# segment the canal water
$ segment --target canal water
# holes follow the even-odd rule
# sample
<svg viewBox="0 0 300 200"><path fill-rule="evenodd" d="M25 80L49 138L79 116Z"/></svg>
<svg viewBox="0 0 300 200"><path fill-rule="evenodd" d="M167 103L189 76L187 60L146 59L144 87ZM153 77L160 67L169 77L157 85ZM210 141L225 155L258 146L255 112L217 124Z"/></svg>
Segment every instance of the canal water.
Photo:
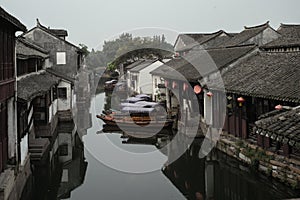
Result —
<svg viewBox="0 0 300 200"><path fill-rule="evenodd" d="M227 200L282 199L300 197L299 193L273 180L253 172L245 166L233 159L216 150L212 152L205 158L199 158L199 152L201 144L201 140L197 138L179 158L172 162L172 152L176 150L176 145L181 141L173 142L174 138L169 135L161 135L155 138L147 139L137 139L124 137L119 131L103 131L103 123L94 116L101 113L107 99L104 93L100 93L92 99L90 108L92 125L84 135L78 134L72 162L57 166L56 173L40 175L36 179L40 180L38 184L40 188L34 193L39 193L38 199L62 199L81 200L85 199L94 200L102 199L107 200L134 199L155 200L205 199ZM167 151L162 148L165 144L170 143L174 144Z"/></svg>

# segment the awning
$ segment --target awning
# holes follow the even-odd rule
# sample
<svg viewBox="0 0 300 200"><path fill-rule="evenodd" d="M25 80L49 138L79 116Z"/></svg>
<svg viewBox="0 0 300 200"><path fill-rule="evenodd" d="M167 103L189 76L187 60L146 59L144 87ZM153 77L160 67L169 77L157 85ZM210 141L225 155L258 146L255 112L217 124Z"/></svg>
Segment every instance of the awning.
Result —
<svg viewBox="0 0 300 200"><path fill-rule="evenodd" d="M60 78L54 76L46 72L44 73L31 75L27 77L21 79L17 81L17 94L18 98L28 101L30 101L36 97L45 94L53 85L57 84L60 79Z"/></svg>

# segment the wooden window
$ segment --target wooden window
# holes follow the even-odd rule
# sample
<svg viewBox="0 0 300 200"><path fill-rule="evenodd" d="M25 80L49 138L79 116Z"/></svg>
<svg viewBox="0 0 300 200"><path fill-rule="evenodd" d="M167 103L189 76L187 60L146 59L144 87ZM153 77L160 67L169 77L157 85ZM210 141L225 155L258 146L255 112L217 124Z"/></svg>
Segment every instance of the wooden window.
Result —
<svg viewBox="0 0 300 200"><path fill-rule="evenodd" d="M61 146L60 144L59 151L59 156L67 156L68 154L68 144L62 144Z"/></svg>
<svg viewBox="0 0 300 200"><path fill-rule="evenodd" d="M27 130L28 124L28 119L27 104L23 104L18 102L18 106L17 104L18 110L18 133L21 138L25 135Z"/></svg>
<svg viewBox="0 0 300 200"><path fill-rule="evenodd" d="M37 71L41 70L43 66L43 60L42 59L38 59L37 62Z"/></svg>
<svg viewBox="0 0 300 200"><path fill-rule="evenodd" d="M65 99L67 98L67 88L63 87L65 88L58 88L58 98Z"/></svg>
<svg viewBox="0 0 300 200"><path fill-rule="evenodd" d="M46 116L44 112L36 112L35 111L34 116L35 121L45 121L46 120Z"/></svg>
<svg viewBox="0 0 300 200"><path fill-rule="evenodd" d="M54 85L52 89L53 91L53 100L57 99L57 87L55 86Z"/></svg>
<svg viewBox="0 0 300 200"><path fill-rule="evenodd" d="M65 65L66 63L66 52L57 52L56 55L56 64L59 65Z"/></svg>
<svg viewBox="0 0 300 200"><path fill-rule="evenodd" d="M77 56L77 70L79 70L81 65L81 56L79 53Z"/></svg>
<svg viewBox="0 0 300 200"><path fill-rule="evenodd" d="M29 59L27 60L28 64L28 73L36 72L36 59Z"/></svg>
<svg viewBox="0 0 300 200"><path fill-rule="evenodd" d="M46 104L46 97L48 95L45 95L38 97L33 101L34 111L34 116L35 124L45 124L47 123L48 107Z"/></svg>
<svg viewBox="0 0 300 200"><path fill-rule="evenodd" d="M13 78L14 74L14 34L13 30L2 30L4 29L0 30L0 76L0 81L3 80L5 80ZM1 28L3 25L4 24L1 24ZM5 23L4 26L5 28Z"/></svg>

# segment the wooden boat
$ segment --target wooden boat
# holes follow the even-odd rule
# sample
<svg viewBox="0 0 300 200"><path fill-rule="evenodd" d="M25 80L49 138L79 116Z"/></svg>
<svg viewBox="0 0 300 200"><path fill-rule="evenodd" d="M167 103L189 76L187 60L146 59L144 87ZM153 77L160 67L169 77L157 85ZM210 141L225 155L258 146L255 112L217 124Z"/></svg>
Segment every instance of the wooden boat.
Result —
<svg viewBox="0 0 300 200"><path fill-rule="evenodd" d="M121 111L122 112L103 112L103 114L95 116L98 118L102 120L105 124L113 126L118 126L124 128L143 128L143 131L151 130L159 128L168 128L172 127L173 121L174 120L169 119L165 119L160 115L159 114L155 108L133 107L123 107ZM151 112L151 117L150 115Z"/></svg>

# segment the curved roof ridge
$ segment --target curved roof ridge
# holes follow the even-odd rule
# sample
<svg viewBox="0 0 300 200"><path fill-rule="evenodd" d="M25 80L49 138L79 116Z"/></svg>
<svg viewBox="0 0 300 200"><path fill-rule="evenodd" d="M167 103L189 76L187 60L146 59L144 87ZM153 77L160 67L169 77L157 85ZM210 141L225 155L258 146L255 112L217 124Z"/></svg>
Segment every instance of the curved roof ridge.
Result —
<svg viewBox="0 0 300 200"><path fill-rule="evenodd" d="M244 29L248 29L259 28L266 26L269 26L269 21L266 22L266 23L254 26L244 26Z"/></svg>
<svg viewBox="0 0 300 200"><path fill-rule="evenodd" d="M300 24L290 24L280 23L280 27L287 27L296 26L300 26Z"/></svg>

